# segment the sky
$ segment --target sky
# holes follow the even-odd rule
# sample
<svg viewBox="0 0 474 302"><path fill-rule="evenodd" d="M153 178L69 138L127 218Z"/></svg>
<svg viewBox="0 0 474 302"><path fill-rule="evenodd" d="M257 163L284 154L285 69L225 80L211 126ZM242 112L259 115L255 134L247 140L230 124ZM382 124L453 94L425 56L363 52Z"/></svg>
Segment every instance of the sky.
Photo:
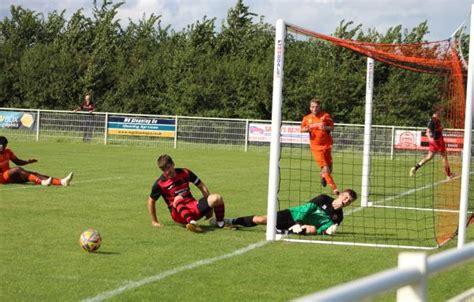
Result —
<svg viewBox="0 0 474 302"><path fill-rule="evenodd" d="M362 24L364 32L371 28L381 33L385 33L387 29L399 25L410 30L426 20L430 31L426 38L432 41L448 38L464 22L469 23L469 13L474 0L244 0L244 4L250 7L250 11L264 17L264 22L273 24L280 18L290 23L324 34L333 34L341 20L352 21L356 24ZM140 19L147 18L152 14L161 15L162 25L170 25L176 31L180 31L188 25L202 20L205 15L207 19L216 18L216 25L220 27L221 22L226 18L228 9L234 6L238 0L126 0L126 3L119 8L118 17L125 27L129 19L136 22ZM10 5L19 5L47 16L47 12L66 10L66 19L79 9L83 7L85 15L92 16L93 0L0 0L0 19L10 16ZM100 5L103 0L96 0ZM119 1L113 0L114 4Z"/></svg>

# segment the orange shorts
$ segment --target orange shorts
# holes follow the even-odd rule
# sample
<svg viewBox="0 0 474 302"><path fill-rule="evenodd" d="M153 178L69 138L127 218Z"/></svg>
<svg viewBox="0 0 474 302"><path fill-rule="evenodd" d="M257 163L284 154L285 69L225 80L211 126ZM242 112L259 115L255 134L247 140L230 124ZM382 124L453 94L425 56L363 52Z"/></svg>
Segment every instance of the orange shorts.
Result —
<svg viewBox="0 0 474 302"><path fill-rule="evenodd" d="M331 167L332 167L332 161L331 148L326 148L328 149L317 150L311 149L312 154L315 161L319 164L320 168L322 168L326 166Z"/></svg>

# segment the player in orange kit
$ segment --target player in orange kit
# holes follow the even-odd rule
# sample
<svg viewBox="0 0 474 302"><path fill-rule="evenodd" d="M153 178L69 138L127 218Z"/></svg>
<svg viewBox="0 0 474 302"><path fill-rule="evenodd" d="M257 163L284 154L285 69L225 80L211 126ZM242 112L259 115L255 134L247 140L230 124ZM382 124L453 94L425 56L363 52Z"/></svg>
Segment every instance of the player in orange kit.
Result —
<svg viewBox="0 0 474 302"><path fill-rule="evenodd" d="M36 159L23 160L18 158L11 150L7 148L8 141L6 137L0 135L0 184L17 183L24 183L31 182L40 185L47 186L51 185L68 186L72 179L74 173L71 173L63 179L54 178L34 172L27 171L20 167L17 167L37 162ZM18 166L10 169L9 163L11 161Z"/></svg>
<svg viewBox="0 0 474 302"><path fill-rule="evenodd" d="M321 102L316 98L310 99L310 111L312 112L304 117L301 126L301 132L308 132L310 137L310 148L314 159L319 165L321 169L321 183L324 187L328 184L332 189L334 194L338 195L339 192L331 174L333 165L331 152L333 143L333 140L330 133L334 128L334 123L329 113L321 111Z"/></svg>

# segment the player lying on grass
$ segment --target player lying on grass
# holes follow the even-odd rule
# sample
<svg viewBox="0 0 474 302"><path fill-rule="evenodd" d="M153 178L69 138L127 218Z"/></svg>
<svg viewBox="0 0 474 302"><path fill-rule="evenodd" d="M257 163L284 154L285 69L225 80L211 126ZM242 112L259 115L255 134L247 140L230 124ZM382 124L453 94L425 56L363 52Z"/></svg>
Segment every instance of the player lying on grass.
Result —
<svg viewBox="0 0 474 302"><path fill-rule="evenodd" d="M310 234L317 234L334 235L338 227L343 221L343 208L351 204L357 197L357 193L351 189L346 189L338 195L335 199L324 194L315 197L308 202L300 206L292 207L277 212L277 218L276 227L283 233L287 231L290 233L303 235ZM258 216L254 215L229 219L225 219L225 223L231 225L238 225L246 227L252 227L258 225L267 225L267 215ZM210 223L212 226L215 222L211 220Z"/></svg>
<svg viewBox="0 0 474 302"><path fill-rule="evenodd" d="M31 182L35 184L46 186L52 185L63 186L68 186L72 179L73 175L72 171L69 175L62 179L49 177L35 172L27 171L20 167L29 164L38 162L36 159L23 160L18 158L7 146L8 142L7 138L3 136L0 136L0 184L17 183L24 183ZM9 164L10 160L18 166L11 169Z"/></svg>
<svg viewBox="0 0 474 302"><path fill-rule="evenodd" d="M153 227L161 227L162 225L157 218L156 211L156 200L162 196L170 212L172 218L175 222L186 226L187 229L193 232L201 232L202 230L196 221L203 217L210 218L214 211L215 215L216 225L221 228L224 227L224 220L225 208L222 196L218 194L210 194L209 189L191 170L183 168L176 168L172 158L168 155L164 154L158 158L157 163L160 169L163 173L155 182L152 187L151 193L148 199L148 208L152 221ZM190 190L189 183L192 183L198 187L203 196L198 202L193 196Z"/></svg>

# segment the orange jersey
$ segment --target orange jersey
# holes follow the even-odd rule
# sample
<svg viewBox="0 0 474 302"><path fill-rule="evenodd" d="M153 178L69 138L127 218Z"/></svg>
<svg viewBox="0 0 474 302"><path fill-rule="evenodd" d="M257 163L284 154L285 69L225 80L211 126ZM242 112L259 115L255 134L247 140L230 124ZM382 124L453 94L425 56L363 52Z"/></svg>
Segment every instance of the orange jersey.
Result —
<svg viewBox="0 0 474 302"><path fill-rule="evenodd" d="M0 173L2 173L10 169L10 168L9 164L10 160L14 160L17 159L16 155L9 149L8 148L4 150L3 154L0 154Z"/></svg>
<svg viewBox="0 0 474 302"><path fill-rule="evenodd" d="M331 147L333 143L333 140L331 136L329 131L318 129L320 128L309 129L310 141L310 145L311 149L317 150L321 150L326 149ZM309 126L315 124L321 123L326 126L334 127L334 123L329 113L325 112L319 112L316 116L311 113L305 116L304 117L301 126L301 128Z"/></svg>

